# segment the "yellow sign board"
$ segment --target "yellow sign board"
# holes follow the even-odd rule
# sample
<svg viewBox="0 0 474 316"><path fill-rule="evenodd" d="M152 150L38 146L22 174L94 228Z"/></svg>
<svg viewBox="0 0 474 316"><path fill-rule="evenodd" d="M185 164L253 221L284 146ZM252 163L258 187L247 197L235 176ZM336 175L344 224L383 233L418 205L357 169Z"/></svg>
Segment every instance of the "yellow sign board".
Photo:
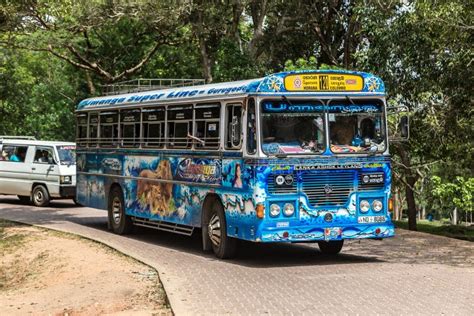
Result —
<svg viewBox="0 0 474 316"><path fill-rule="evenodd" d="M294 74L286 76L284 80L285 87L287 91L296 91L313 92L317 91L328 92L353 92L362 91L364 84L362 76L349 74L331 73L304 73L300 74Z"/></svg>

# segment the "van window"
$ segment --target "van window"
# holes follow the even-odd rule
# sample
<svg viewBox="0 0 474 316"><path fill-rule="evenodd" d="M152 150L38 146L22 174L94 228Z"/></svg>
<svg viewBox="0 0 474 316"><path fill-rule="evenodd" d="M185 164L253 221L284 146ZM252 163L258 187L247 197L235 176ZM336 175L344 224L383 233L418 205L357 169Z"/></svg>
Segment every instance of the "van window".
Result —
<svg viewBox="0 0 474 316"><path fill-rule="evenodd" d="M34 161L35 163L50 164L54 164L54 152L52 148L50 147L36 147L36 153L35 151Z"/></svg>
<svg viewBox="0 0 474 316"><path fill-rule="evenodd" d="M25 160L28 147L29 146L9 145L4 145L2 150L2 154L0 160L6 161L17 162L23 163Z"/></svg>

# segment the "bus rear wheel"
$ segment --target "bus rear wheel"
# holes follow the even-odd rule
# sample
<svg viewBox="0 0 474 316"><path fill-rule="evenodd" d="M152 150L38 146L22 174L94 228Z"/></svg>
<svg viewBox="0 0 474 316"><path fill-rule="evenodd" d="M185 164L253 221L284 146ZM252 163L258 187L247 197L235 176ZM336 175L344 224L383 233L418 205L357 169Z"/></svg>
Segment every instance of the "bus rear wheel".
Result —
<svg viewBox="0 0 474 316"><path fill-rule="evenodd" d="M322 253L328 255L334 255L338 254L341 250L343 246L344 240L338 240L336 241L318 241L318 245L321 252Z"/></svg>
<svg viewBox="0 0 474 316"><path fill-rule="evenodd" d="M216 201L210 206L210 210L208 212L207 229L203 230L208 234L208 238L210 239L213 251L216 256L221 259L229 259L234 257L236 253L237 247L237 239L228 236L227 233L226 222L224 210L222 204Z"/></svg>
<svg viewBox="0 0 474 316"><path fill-rule="evenodd" d="M133 224L131 218L125 214L124 201L123 194L122 190L118 187L114 187L111 191L109 198L108 212L108 216L109 226L114 233L121 235L127 234L131 231Z"/></svg>

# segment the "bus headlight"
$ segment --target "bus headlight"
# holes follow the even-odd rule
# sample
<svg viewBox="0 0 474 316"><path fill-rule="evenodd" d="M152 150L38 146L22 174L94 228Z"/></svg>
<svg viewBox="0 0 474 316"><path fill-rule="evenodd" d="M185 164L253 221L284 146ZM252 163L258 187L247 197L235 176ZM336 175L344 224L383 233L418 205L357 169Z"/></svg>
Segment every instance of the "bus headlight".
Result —
<svg viewBox="0 0 474 316"><path fill-rule="evenodd" d="M71 184L72 182L72 177L70 176L60 176L60 183L63 184Z"/></svg>
<svg viewBox="0 0 474 316"><path fill-rule="evenodd" d="M279 205L277 204L271 204L270 207L270 215L271 217L275 217L279 216L281 209Z"/></svg>
<svg viewBox="0 0 474 316"><path fill-rule="evenodd" d="M369 211L370 207L370 203L366 200L362 200L361 202L360 200L360 211L363 213L365 213Z"/></svg>
<svg viewBox="0 0 474 316"><path fill-rule="evenodd" d="M289 217L293 215L295 211L294 205L291 203L286 203L285 205L284 203L283 214L288 217Z"/></svg>
<svg viewBox="0 0 474 316"><path fill-rule="evenodd" d="M382 202L379 200L374 200L372 203L372 209L376 212L380 212L382 210L383 206Z"/></svg>

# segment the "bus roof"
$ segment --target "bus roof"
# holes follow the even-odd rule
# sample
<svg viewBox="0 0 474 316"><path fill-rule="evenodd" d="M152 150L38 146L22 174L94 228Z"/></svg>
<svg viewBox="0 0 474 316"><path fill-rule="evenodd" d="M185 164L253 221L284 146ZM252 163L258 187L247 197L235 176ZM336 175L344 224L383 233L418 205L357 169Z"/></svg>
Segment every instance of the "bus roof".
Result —
<svg viewBox="0 0 474 316"><path fill-rule="evenodd" d="M381 96L385 95L384 83L380 78L368 73L352 71L334 70L305 70L276 73L257 79L201 85L150 91L89 98L82 101L77 105L77 110L106 109L129 105L145 105L172 101L181 101L185 100L194 101L201 99L234 97L252 95L284 95L338 96L353 95L372 96L376 95Z"/></svg>

